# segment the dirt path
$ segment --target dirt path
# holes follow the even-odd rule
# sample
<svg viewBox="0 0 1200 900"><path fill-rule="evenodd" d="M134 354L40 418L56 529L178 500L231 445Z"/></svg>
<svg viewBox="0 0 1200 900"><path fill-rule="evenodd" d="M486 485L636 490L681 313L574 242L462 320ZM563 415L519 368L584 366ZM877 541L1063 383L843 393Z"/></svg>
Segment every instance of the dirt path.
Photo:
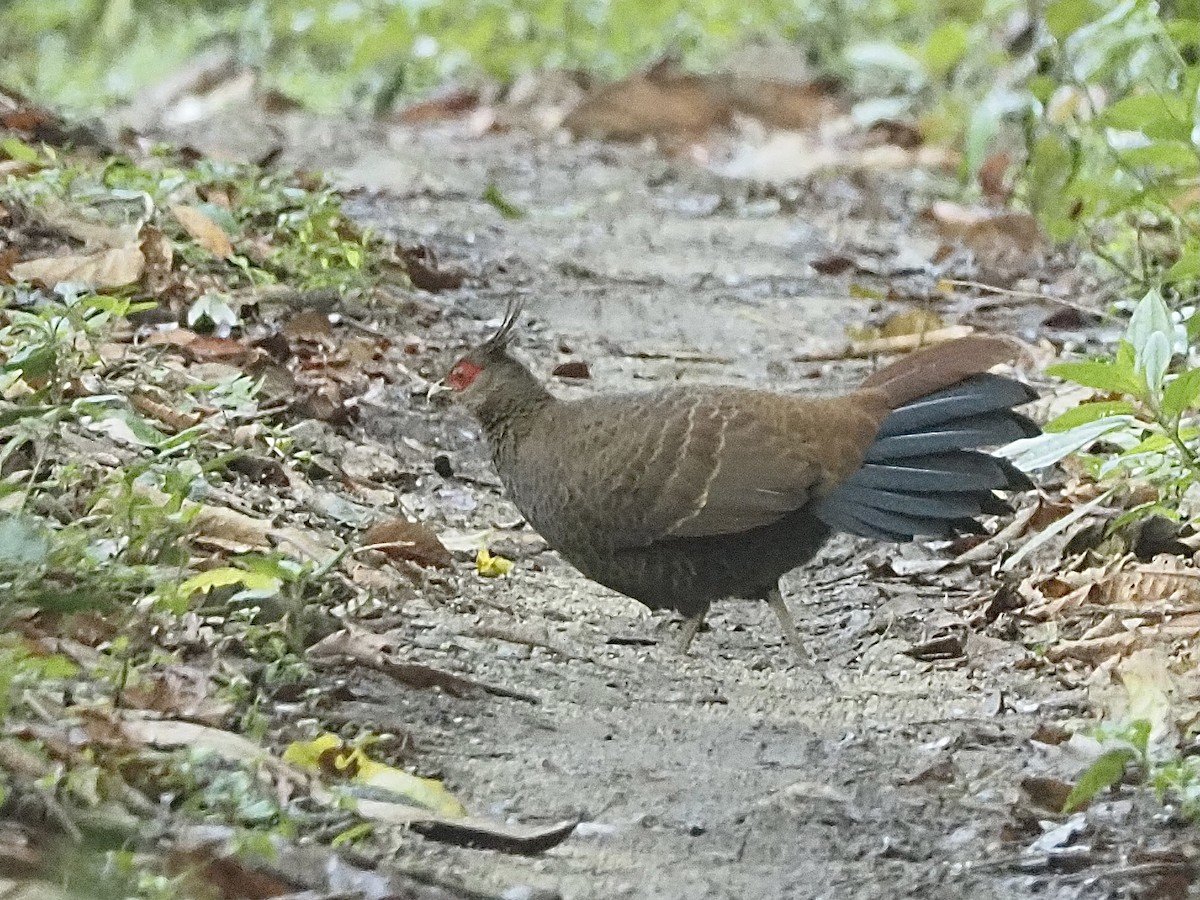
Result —
<svg viewBox="0 0 1200 900"><path fill-rule="evenodd" d="M463 566L449 601L419 596L404 604L398 626L424 657L488 682L533 694L540 703L400 691L384 677L360 671L347 676L356 700L341 703L341 716L373 729L408 731L424 771L437 770L473 810L528 823L582 817L581 832L544 856L528 858L452 848L407 836L397 860L508 898L667 898L1129 897L1141 882L1122 871L1120 849L1100 846L1072 872L1027 849L1039 830L1019 798L1022 776L1075 774L1058 747L1030 740L1036 728L1078 714L1083 693L1016 663L1027 656L1022 646L966 628L959 609L988 585L961 574L885 578L869 566L898 552L842 539L788 581L790 602L833 688L792 661L766 606L724 604L684 660L666 646L675 626L585 580L512 527L519 517L501 496L472 424L456 411L430 407L401 384L392 410L366 425L372 435L392 442L406 437L448 457L457 477L424 476L407 499L437 529L496 528L519 562L512 578L485 581ZM352 205L365 222L434 247L443 260L465 264L485 286L437 295L444 363L498 314L511 291L527 293L532 324L520 347L542 373L564 358L588 361L593 380L555 386L564 393L623 388L673 378L749 383L800 391L833 388L857 378L861 365L795 363L795 354L843 340L846 326L867 320L872 301L848 299L847 278L814 275L808 264L846 243L876 248L885 268L934 240L915 234L913 186L832 178L786 196L719 179L637 149L538 142L521 134L467 140L453 131L382 133L294 121L285 140L287 161L322 167L344 186L361 189ZM943 631L963 637L966 654L943 662L917 661L902 652ZM1150 810L1129 803L1111 813L1128 843L1156 843ZM492 183L527 216L509 221L480 198ZM1024 328L1041 314L1026 308L1006 324ZM478 636L499 631L539 645Z"/></svg>

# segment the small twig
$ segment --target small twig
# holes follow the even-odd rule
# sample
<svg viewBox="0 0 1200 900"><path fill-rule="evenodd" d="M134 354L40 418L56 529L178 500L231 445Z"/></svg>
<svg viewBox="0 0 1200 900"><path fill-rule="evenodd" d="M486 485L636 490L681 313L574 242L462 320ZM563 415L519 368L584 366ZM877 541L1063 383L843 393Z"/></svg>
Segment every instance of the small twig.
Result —
<svg viewBox="0 0 1200 900"><path fill-rule="evenodd" d="M848 359L866 359L877 355L908 352L923 347L944 343L973 334L975 329L968 325L955 325L921 332L863 341L853 341L838 350L826 350L797 355L791 358L796 362L810 362L833 361Z"/></svg>

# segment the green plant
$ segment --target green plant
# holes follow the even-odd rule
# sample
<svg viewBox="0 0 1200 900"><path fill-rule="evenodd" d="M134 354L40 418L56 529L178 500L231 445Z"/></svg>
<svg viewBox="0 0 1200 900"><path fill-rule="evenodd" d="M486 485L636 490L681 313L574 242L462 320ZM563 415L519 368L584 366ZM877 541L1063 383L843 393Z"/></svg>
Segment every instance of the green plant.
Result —
<svg viewBox="0 0 1200 900"><path fill-rule="evenodd" d="M1116 269L1131 287L1169 286L1176 291L1193 292L1200 268L1200 152L1192 137L1197 120L1197 89L1200 85L1200 6L1193 2L1159 3L1154 0L1127 0L1114 4L1085 0L1054 0L1045 6L1045 42L1038 55L1038 69L1027 81L1027 161L1019 193L1054 239L1078 239Z"/></svg>
<svg viewBox="0 0 1200 900"><path fill-rule="evenodd" d="M1192 340L1197 336L1200 320L1194 316L1185 322L1171 312L1158 291L1153 289L1136 305L1125 333L1112 357L1059 363L1048 367L1047 373L1099 392L1099 398L1079 404L1046 425L1044 435L1012 446L1009 454L1018 466L1028 469L1041 468L1075 452L1095 478L1126 488L1145 483L1157 489L1168 507L1177 502L1188 487L1200 478L1200 460L1197 456L1197 439L1200 435L1195 413L1200 395L1200 369L1185 362L1172 366L1176 359L1185 360ZM1160 505L1157 501L1132 511L1134 515ZM1083 452L1101 442L1101 451Z"/></svg>

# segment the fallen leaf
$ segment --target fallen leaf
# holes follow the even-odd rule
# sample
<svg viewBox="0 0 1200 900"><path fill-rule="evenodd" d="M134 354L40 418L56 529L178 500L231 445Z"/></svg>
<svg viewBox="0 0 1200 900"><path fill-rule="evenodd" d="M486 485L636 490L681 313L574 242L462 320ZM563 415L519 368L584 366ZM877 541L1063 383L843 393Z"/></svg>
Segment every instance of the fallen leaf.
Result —
<svg viewBox="0 0 1200 900"><path fill-rule="evenodd" d="M728 89L712 79L680 72L673 65L660 63L647 71L603 87L586 97L563 119L563 126L577 137L589 137L620 141L636 141L648 137L699 140L714 128L728 128L732 124L734 108Z"/></svg>
<svg viewBox="0 0 1200 900"><path fill-rule="evenodd" d="M230 702L216 700L211 694L213 686L207 673L198 669L181 666L175 666L159 672L138 676L121 692L122 704L126 707L151 711L212 726L218 726L234 708Z"/></svg>
<svg viewBox="0 0 1200 900"><path fill-rule="evenodd" d="M400 122L410 124L424 124L462 116L476 109L481 101L479 91L456 89L443 94L414 103L405 108L398 116Z"/></svg>
<svg viewBox="0 0 1200 900"><path fill-rule="evenodd" d="M1012 162L1011 157L1006 151L999 151L986 158L977 174L977 179L985 197L998 203L1006 203L1012 192L1012 185L1008 175Z"/></svg>
<svg viewBox="0 0 1200 900"><path fill-rule="evenodd" d="M398 657L398 649L395 643L384 636L356 627L348 627L325 637L306 651L309 658L316 660L334 660L344 657L377 670L411 687L422 689L437 687L458 698L477 691L537 704L539 700L532 695L506 688L475 681L428 666L410 662Z"/></svg>
<svg viewBox="0 0 1200 900"><path fill-rule="evenodd" d="M170 207L173 216L197 244L217 257L223 259L233 255L234 250L229 237L222 227L200 209L194 206L177 204Z"/></svg>
<svg viewBox="0 0 1200 900"><path fill-rule="evenodd" d="M424 525L400 518L372 525L362 536L363 544L377 547L382 552L395 559L410 561L422 566L431 566L441 568L451 568L453 564L451 554L434 533Z"/></svg>
<svg viewBox="0 0 1200 900"><path fill-rule="evenodd" d="M446 817L456 818L466 816L467 810L438 780L417 777L400 769L374 761L359 747L348 746L336 735L326 732L309 741L294 742L288 746L282 757L284 762L329 778L347 779L353 782L382 791Z"/></svg>
<svg viewBox="0 0 1200 900"><path fill-rule="evenodd" d="M1001 274L1024 274L1041 263L1049 248L1049 244L1036 218L1027 212L991 209L986 207L970 207L948 201L937 201L922 216L932 222L944 240L959 242L972 251L984 269L997 271Z"/></svg>
<svg viewBox="0 0 1200 900"><path fill-rule="evenodd" d="M557 365L551 374L556 377L572 379L587 379L591 378L590 369L587 363L582 361L569 361Z"/></svg>
<svg viewBox="0 0 1200 900"><path fill-rule="evenodd" d="M1039 776L1031 776L1023 779L1020 786L1032 803L1043 810L1058 814L1063 810L1072 791L1072 785L1054 778Z"/></svg>
<svg viewBox="0 0 1200 900"><path fill-rule="evenodd" d="M490 578L506 576L512 571L514 563L505 557L491 554L486 547L480 547L476 556L476 570L481 576Z"/></svg>
<svg viewBox="0 0 1200 900"><path fill-rule="evenodd" d="M291 317L284 325L282 329L282 335L292 340L299 340L330 347L333 346L332 335L332 326L328 314L317 310L305 310Z"/></svg>
<svg viewBox="0 0 1200 900"><path fill-rule="evenodd" d="M169 238L158 228L147 225L141 229L139 247L145 263L142 279L142 284L147 293L156 296L165 292L172 282L171 273L173 262L173 246Z"/></svg>
<svg viewBox="0 0 1200 900"><path fill-rule="evenodd" d="M12 278L18 281L38 282L50 288L64 282L81 284L92 290L122 287L138 282L144 270L145 261L139 246L135 244L130 246L105 250L90 254L40 258L14 264L9 271Z"/></svg>

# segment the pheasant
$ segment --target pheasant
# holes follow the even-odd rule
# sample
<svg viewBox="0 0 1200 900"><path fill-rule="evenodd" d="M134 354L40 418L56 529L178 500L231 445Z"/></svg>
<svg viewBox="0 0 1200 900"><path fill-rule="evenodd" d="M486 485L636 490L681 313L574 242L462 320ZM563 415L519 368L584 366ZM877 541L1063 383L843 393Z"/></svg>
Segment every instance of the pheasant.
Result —
<svg viewBox="0 0 1200 900"><path fill-rule="evenodd" d="M504 488L531 526L584 576L655 609L673 609L684 617L678 648L686 654L713 601L736 598L766 600L779 620L786 638L802 656L806 652L779 587L780 577L811 559L836 531L893 543L921 536L949 537L981 530L977 517L1009 510L994 492L1027 490L1033 484L1007 461L978 450L1039 434L1036 424L1012 409L1037 396L1027 385L986 371L1020 354L1018 342L999 336L971 336L915 352L871 374L856 391L837 397L803 397L735 387L676 385L648 392L601 395L568 401L557 398L508 350L520 310L511 306L498 332L458 360L444 380L481 425Z"/></svg>

